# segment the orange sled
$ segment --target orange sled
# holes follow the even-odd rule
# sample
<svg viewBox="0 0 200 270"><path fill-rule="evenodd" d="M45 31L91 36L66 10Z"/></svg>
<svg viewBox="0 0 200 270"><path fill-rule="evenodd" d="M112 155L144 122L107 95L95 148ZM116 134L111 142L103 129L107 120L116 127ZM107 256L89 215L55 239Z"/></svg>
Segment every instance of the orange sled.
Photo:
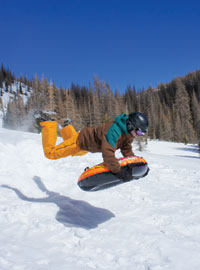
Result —
<svg viewBox="0 0 200 270"><path fill-rule="evenodd" d="M87 191L96 191L104 189L115 186L119 184L125 183L109 170L105 164L106 163L101 163L90 168L86 168L84 172L81 175L78 180L78 185L82 190ZM118 159L119 164L120 162L121 170L133 169L132 170L132 180L136 180L147 175L149 171L148 164L142 157L134 156L130 156L132 157L125 157Z"/></svg>

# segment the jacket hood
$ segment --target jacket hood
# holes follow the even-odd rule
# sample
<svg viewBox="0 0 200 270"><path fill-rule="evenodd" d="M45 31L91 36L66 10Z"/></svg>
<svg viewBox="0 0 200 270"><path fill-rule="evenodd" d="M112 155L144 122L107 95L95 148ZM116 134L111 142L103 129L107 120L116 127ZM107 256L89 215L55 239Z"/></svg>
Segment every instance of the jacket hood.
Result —
<svg viewBox="0 0 200 270"><path fill-rule="evenodd" d="M127 131L127 126L126 122L129 116L125 114L120 114L122 115L118 115L114 120L115 123L119 126L123 133L128 134L129 134L128 129Z"/></svg>

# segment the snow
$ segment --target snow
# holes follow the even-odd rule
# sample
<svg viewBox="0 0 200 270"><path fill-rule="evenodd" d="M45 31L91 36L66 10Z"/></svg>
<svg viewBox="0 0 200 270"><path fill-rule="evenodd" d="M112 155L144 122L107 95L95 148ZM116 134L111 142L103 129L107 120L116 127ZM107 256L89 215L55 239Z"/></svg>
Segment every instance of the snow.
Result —
<svg viewBox="0 0 200 270"><path fill-rule="evenodd" d="M41 135L9 130L0 127L0 270L7 270L85 270L95 269L146 270L196 270L200 269L200 169L200 159L196 146L157 141L149 141L145 152L137 152L137 146L133 145L136 154L144 157L149 162L150 172L147 177L106 190L91 193L82 191L77 185L77 180L85 167L94 165L102 161L101 154L88 154L82 157L69 157L58 160L49 160L44 157L41 142ZM117 152L118 158L121 153Z"/></svg>
<svg viewBox="0 0 200 270"><path fill-rule="evenodd" d="M6 87L4 82L3 85L3 89L2 87L3 92L3 96L2 97L4 107L6 110L6 108L8 104L10 99L14 98L14 95L19 91L20 87L20 82L16 81L14 81L14 83L9 86L8 87L8 92L6 92ZM23 98L25 105L27 101L28 100L28 96L30 96L30 92L28 90L28 86L22 83L21 84L22 93L21 96Z"/></svg>
<svg viewBox="0 0 200 270"><path fill-rule="evenodd" d="M3 108L1 109L0 107L0 127L2 127L3 123L3 115L6 113L9 101L13 99L20 88L20 83L21 85L21 90L23 94L20 94L20 95L23 99L24 104L26 104L30 95L30 91L32 91L32 89L28 90L28 86L24 84L17 81L14 81L14 83L8 86L8 92L6 92L6 86L4 82L3 84L3 88L0 88L2 91L3 96L1 97L2 99L3 104Z"/></svg>

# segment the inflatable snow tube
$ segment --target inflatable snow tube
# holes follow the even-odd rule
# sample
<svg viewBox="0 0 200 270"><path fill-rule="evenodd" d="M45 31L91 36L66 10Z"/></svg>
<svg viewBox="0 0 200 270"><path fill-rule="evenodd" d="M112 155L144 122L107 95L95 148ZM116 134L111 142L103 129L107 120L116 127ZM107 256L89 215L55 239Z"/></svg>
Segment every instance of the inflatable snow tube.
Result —
<svg viewBox="0 0 200 270"><path fill-rule="evenodd" d="M101 163L90 168L86 168L84 172L81 175L78 180L78 185L82 190L87 191L96 191L108 188L124 183L126 183L116 177L117 176L110 171L105 164L106 163ZM125 157L118 159L119 164L120 162L121 170L133 169L132 170L132 180L134 180L138 179L147 175L149 171L148 164L144 158L136 156L132 156L130 157Z"/></svg>

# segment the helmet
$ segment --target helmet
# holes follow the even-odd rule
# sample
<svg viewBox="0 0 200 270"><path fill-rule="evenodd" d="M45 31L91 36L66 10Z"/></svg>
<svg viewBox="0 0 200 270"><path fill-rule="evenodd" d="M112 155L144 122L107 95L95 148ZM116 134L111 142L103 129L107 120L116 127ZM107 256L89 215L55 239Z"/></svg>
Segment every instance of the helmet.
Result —
<svg viewBox="0 0 200 270"><path fill-rule="evenodd" d="M143 133L147 133L148 129L148 121L147 117L143 114L139 112L135 112L130 114L129 115L129 116L127 120L127 129L129 133L133 130L135 131L139 130L143 132Z"/></svg>

